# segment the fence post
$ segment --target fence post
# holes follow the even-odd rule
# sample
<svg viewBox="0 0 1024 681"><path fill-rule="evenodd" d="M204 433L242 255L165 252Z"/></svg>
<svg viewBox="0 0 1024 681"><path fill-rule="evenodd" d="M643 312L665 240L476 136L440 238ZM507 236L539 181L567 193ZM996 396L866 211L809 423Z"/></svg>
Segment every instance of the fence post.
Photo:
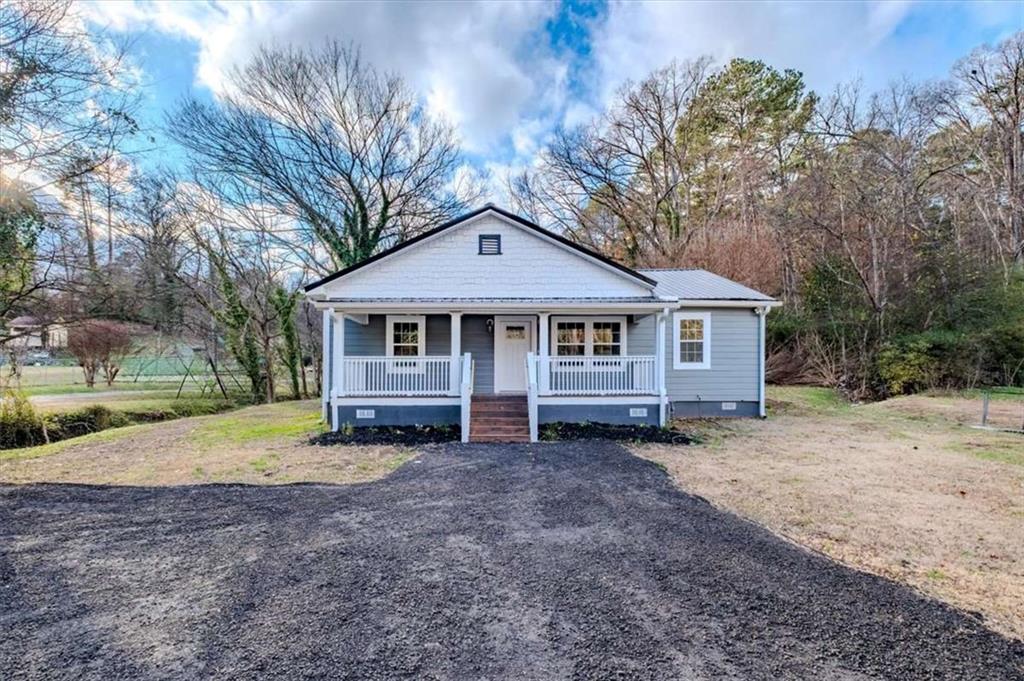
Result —
<svg viewBox="0 0 1024 681"><path fill-rule="evenodd" d="M987 425L988 414L989 408L989 404L990 394L986 391L983 395L983 403L982 424L983 426Z"/></svg>

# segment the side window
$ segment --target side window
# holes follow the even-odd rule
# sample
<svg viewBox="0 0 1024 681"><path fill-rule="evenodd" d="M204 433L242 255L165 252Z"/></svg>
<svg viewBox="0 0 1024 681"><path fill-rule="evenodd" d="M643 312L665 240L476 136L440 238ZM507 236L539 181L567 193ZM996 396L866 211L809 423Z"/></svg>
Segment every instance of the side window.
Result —
<svg viewBox="0 0 1024 681"><path fill-rule="evenodd" d="M673 343L673 367L678 370L685 369L710 369L710 313L677 312L674 316Z"/></svg>

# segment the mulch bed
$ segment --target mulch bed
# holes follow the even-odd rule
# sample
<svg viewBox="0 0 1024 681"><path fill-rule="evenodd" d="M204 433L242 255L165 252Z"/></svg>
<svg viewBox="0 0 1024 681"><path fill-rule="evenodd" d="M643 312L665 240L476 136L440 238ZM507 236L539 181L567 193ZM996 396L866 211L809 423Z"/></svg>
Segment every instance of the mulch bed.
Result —
<svg viewBox="0 0 1024 681"><path fill-rule="evenodd" d="M559 422L542 425L539 434L541 440L547 441L599 439L603 440L674 444L691 444L699 441L695 435L649 425L617 425L598 423L582 423Z"/></svg>
<svg viewBox="0 0 1024 681"><path fill-rule="evenodd" d="M321 434L310 439L311 444L323 446L342 445L398 445L413 446L458 441L460 440L461 429L457 426L378 426L354 428Z"/></svg>

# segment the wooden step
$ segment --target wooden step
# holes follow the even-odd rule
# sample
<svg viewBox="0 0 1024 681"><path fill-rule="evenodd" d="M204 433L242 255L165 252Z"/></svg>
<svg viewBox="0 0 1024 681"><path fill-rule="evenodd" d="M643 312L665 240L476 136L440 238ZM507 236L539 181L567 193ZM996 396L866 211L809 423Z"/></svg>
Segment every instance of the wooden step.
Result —
<svg viewBox="0 0 1024 681"><path fill-rule="evenodd" d="M528 433L529 429L528 424L514 424L471 424L470 428L470 432L493 433Z"/></svg>
<svg viewBox="0 0 1024 681"><path fill-rule="evenodd" d="M518 410L525 411L528 407L526 400L485 400L477 401L475 398L471 403L472 410L489 411Z"/></svg>
<svg viewBox="0 0 1024 681"><path fill-rule="evenodd" d="M470 423L473 425L486 426L515 426L528 427L529 421L526 416L504 417L474 416L471 417Z"/></svg>
<svg viewBox="0 0 1024 681"><path fill-rule="evenodd" d="M470 441L495 443L500 442L529 442L528 404L525 396L517 395L473 395L470 414Z"/></svg>
<svg viewBox="0 0 1024 681"><path fill-rule="evenodd" d="M495 435L491 435L471 434L470 438L470 442L477 443L529 443L529 435L511 435L507 434Z"/></svg>

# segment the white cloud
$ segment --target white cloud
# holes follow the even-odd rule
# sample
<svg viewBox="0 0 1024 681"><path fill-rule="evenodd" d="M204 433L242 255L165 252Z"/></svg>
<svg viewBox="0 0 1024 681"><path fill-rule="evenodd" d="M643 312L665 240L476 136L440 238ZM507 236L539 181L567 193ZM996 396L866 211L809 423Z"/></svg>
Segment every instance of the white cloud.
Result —
<svg viewBox="0 0 1024 681"><path fill-rule="evenodd" d="M597 103L604 103L624 80L639 78L672 59L694 59L708 54L720 64L734 57L757 58L776 67L801 70L809 87L826 92L838 83L861 78L869 88L877 88L903 75L928 78L944 76L950 65L949 38L972 34L991 25L1020 25L1019 7L1011 3L915 3L883 0L874 2L790 3L735 2L723 3L697 2L616 2L609 7L607 19L594 30L592 51L596 56L594 80L598 83ZM914 20L922 22L914 29L899 33L901 28Z"/></svg>
<svg viewBox="0 0 1024 681"><path fill-rule="evenodd" d="M558 88L565 71L549 57L542 29L554 8L551 4L488 2L471 3L451 2L414 3L410 2L365 3L303 2L276 4L253 2L198 3L174 2L95 2L85 6L91 20L119 31L134 31L147 28L187 38L199 44L196 81L216 93L223 92L227 70L244 62L262 44L316 45L329 38L357 44L369 62L384 70L398 73L423 94L430 111L443 114L457 125L470 152L485 154L504 143L524 112Z"/></svg>
<svg viewBox="0 0 1024 681"><path fill-rule="evenodd" d="M861 78L870 90L904 74L917 78L941 77L975 35L991 36L1020 25L1019 5L1012 3L913 3L901 0L856 3L670 2L614 2L597 19L585 19L591 42L586 63L552 49L546 27L559 11L555 2L316 2L271 3L248 0L197 2L94 1L82 7L92 20L121 31L155 30L185 38L199 46L195 82L217 93L224 90L227 70L245 61L259 45L271 43L311 46L330 38L359 45L370 64L403 76L422 96L429 111L447 116L458 128L468 151L490 177L489 186L499 195L503 177L533 164L539 149L556 124L571 126L591 120L625 80L640 78L671 60L712 56L719 64L738 56L760 59L778 68L802 70L809 87L824 93L840 82Z"/></svg>

